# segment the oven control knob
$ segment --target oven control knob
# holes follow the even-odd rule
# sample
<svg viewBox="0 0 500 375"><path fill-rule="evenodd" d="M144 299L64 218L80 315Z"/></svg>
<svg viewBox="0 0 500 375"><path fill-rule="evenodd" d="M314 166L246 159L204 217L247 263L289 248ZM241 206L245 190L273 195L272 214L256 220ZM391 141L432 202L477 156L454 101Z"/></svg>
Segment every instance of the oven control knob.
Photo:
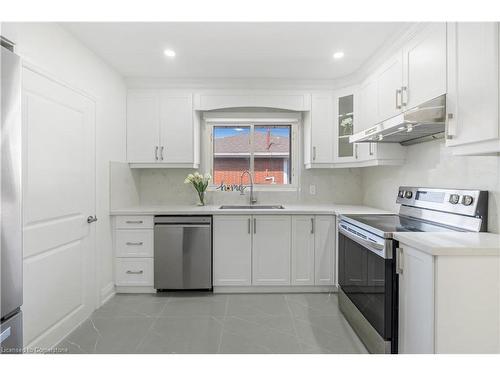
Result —
<svg viewBox="0 0 500 375"><path fill-rule="evenodd" d="M473 202L473 197L468 195L464 195L462 198L462 204L466 206L470 206Z"/></svg>
<svg viewBox="0 0 500 375"><path fill-rule="evenodd" d="M403 198L405 194L405 191L403 190L399 190L398 195L398 197Z"/></svg>
<svg viewBox="0 0 500 375"><path fill-rule="evenodd" d="M412 191L405 191L404 196L404 197L408 199L412 198L413 194Z"/></svg>
<svg viewBox="0 0 500 375"><path fill-rule="evenodd" d="M457 204L459 202L460 196L457 194L451 194L449 200L450 203L453 204Z"/></svg>

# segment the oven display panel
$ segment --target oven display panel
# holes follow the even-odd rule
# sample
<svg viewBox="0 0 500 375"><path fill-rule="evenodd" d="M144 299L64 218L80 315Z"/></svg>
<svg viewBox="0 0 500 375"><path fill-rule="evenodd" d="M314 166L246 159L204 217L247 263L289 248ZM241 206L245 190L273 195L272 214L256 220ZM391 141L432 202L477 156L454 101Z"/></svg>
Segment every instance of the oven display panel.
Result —
<svg viewBox="0 0 500 375"><path fill-rule="evenodd" d="M432 202L436 203L440 203L444 202L445 194L444 192L439 192L421 191L417 191L415 199L419 201Z"/></svg>

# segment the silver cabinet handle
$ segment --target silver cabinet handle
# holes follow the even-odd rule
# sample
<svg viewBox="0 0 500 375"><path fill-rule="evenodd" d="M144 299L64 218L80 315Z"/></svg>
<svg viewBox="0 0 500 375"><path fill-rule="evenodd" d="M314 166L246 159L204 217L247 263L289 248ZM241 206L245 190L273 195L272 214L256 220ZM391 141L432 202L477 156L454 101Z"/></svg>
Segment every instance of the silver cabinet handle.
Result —
<svg viewBox="0 0 500 375"><path fill-rule="evenodd" d="M374 143L369 143L369 155L372 156L373 156L374 152L373 154L373 148L372 150L373 144Z"/></svg>
<svg viewBox="0 0 500 375"><path fill-rule="evenodd" d="M248 218L248 222L247 226L248 234L252 233L251 232L251 220L252 219Z"/></svg>
<svg viewBox="0 0 500 375"><path fill-rule="evenodd" d="M158 146L155 146L155 159L157 162L159 158L158 157Z"/></svg>
<svg viewBox="0 0 500 375"><path fill-rule="evenodd" d="M256 218L254 218L253 221L253 231L255 235L256 233L256 227L257 229L256 224Z"/></svg>
<svg viewBox="0 0 500 375"><path fill-rule="evenodd" d="M449 140L453 139L454 133L453 131L450 131L450 121L451 123L454 119L454 115L453 113L449 113L448 112L447 117L445 124L445 138Z"/></svg>
<svg viewBox="0 0 500 375"><path fill-rule="evenodd" d="M396 109L401 109L402 107L400 100L402 91L400 90L402 89L396 89L396 95L395 99L396 103Z"/></svg>
<svg viewBox="0 0 500 375"><path fill-rule="evenodd" d="M128 224L142 224L143 222L142 220L138 220L134 221L130 220L125 222Z"/></svg>
<svg viewBox="0 0 500 375"><path fill-rule="evenodd" d="M407 106L408 102L408 88L407 86L403 86L401 89L401 106Z"/></svg>
<svg viewBox="0 0 500 375"><path fill-rule="evenodd" d="M355 159L358 159L358 144L355 144L354 147L355 155Z"/></svg>
<svg viewBox="0 0 500 375"><path fill-rule="evenodd" d="M88 216L87 220L87 224L88 222L89 224L97 221L98 220L96 216Z"/></svg>
<svg viewBox="0 0 500 375"><path fill-rule="evenodd" d="M142 274L145 272L142 270L136 271L128 270L127 269L126 274Z"/></svg>
<svg viewBox="0 0 500 375"><path fill-rule="evenodd" d="M313 234L314 234L315 230L315 220L313 217L309 220L311 220L311 229L310 233Z"/></svg>
<svg viewBox="0 0 500 375"><path fill-rule="evenodd" d="M164 158L163 153L164 150L164 146L161 146L160 151L160 158L163 162Z"/></svg>
<svg viewBox="0 0 500 375"><path fill-rule="evenodd" d="M398 247L397 249L396 247L396 273L400 275L401 274L403 274L403 249Z"/></svg>
<svg viewBox="0 0 500 375"><path fill-rule="evenodd" d="M129 246L142 246L143 244L143 242L126 242L126 245Z"/></svg>
<svg viewBox="0 0 500 375"><path fill-rule="evenodd" d="M316 160L316 146L314 146L313 149L313 160Z"/></svg>

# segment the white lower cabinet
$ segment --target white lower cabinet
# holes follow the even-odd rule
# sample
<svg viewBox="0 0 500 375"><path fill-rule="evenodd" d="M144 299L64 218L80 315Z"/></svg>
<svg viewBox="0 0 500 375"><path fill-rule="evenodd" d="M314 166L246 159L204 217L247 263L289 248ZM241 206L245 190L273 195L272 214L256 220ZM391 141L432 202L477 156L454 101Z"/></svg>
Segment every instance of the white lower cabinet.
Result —
<svg viewBox="0 0 500 375"><path fill-rule="evenodd" d="M153 291L154 278L154 232L153 234L154 219L152 215L148 216L116 216L114 220L114 231L113 235L114 241L115 267L115 284L119 292L150 293Z"/></svg>
<svg viewBox="0 0 500 375"><path fill-rule="evenodd" d="M257 215L253 217L253 241L252 264L252 280L254 285L290 285L290 260L291 228L291 217L286 215Z"/></svg>
<svg viewBox="0 0 500 375"><path fill-rule="evenodd" d="M334 270L335 258L335 216L326 215L215 215L213 221L213 283L215 287L230 286L335 286Z"/></svg>
<svg viewBox="0 0 500 375"><path fill-rule="evenodd" d="M466 255L434 255L400 242L396 260L399 276L399 317L398 350L400 354L434 353L447 354L500 353L500 348L498 339L500 328L500 315L498 279L500 264L497 256L474 255L470 253Z"/></svg>
<svg viewBox="0 0 500 375"><path fill-rule="evenodd" d="M251 216L237 216L230 215L226 216L214 216L213 221L213 286L247 286L251 285L252 253L252 235L251 231L252 227Z"/></svg>
<svg viewBox="0 0 500 375"><path fill-rule="evenodd" d="M335 216L317 215L314 219L314 240L315 244L314 248L315 260L315 285L334 285L334 260L335 251L334 250L336 234L335 223Z"/></svg>
<svg viewBox="0 0 500 375"><path fill-rule="evenodd" d="M315 243L314 238L314 216L304 215L292 216L292 232L291 236L292 240L291 255L291 285L314 285L315 280L314 269L315 271L314 246Z"/></svg>

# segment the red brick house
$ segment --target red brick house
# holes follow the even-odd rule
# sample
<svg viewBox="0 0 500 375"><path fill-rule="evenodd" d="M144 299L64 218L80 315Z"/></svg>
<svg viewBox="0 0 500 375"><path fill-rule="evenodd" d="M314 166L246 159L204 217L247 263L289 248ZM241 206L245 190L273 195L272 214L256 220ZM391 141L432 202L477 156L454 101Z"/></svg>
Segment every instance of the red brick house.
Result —
<svg viewBox="0 0 500 375"><path fill-rule="evenodd" d="M255 131L253 137L254 143L253 147L254 151L254 184L288 184L290 176L290 138L283 136L274 136L269 133ZM242 171L250 169L250 134L237 134L239 135L217 138L214 141L214 161L213 180L215 185L226 184L239 184ZM248 177L244 176L243 183L248 183Z"/></svg>

